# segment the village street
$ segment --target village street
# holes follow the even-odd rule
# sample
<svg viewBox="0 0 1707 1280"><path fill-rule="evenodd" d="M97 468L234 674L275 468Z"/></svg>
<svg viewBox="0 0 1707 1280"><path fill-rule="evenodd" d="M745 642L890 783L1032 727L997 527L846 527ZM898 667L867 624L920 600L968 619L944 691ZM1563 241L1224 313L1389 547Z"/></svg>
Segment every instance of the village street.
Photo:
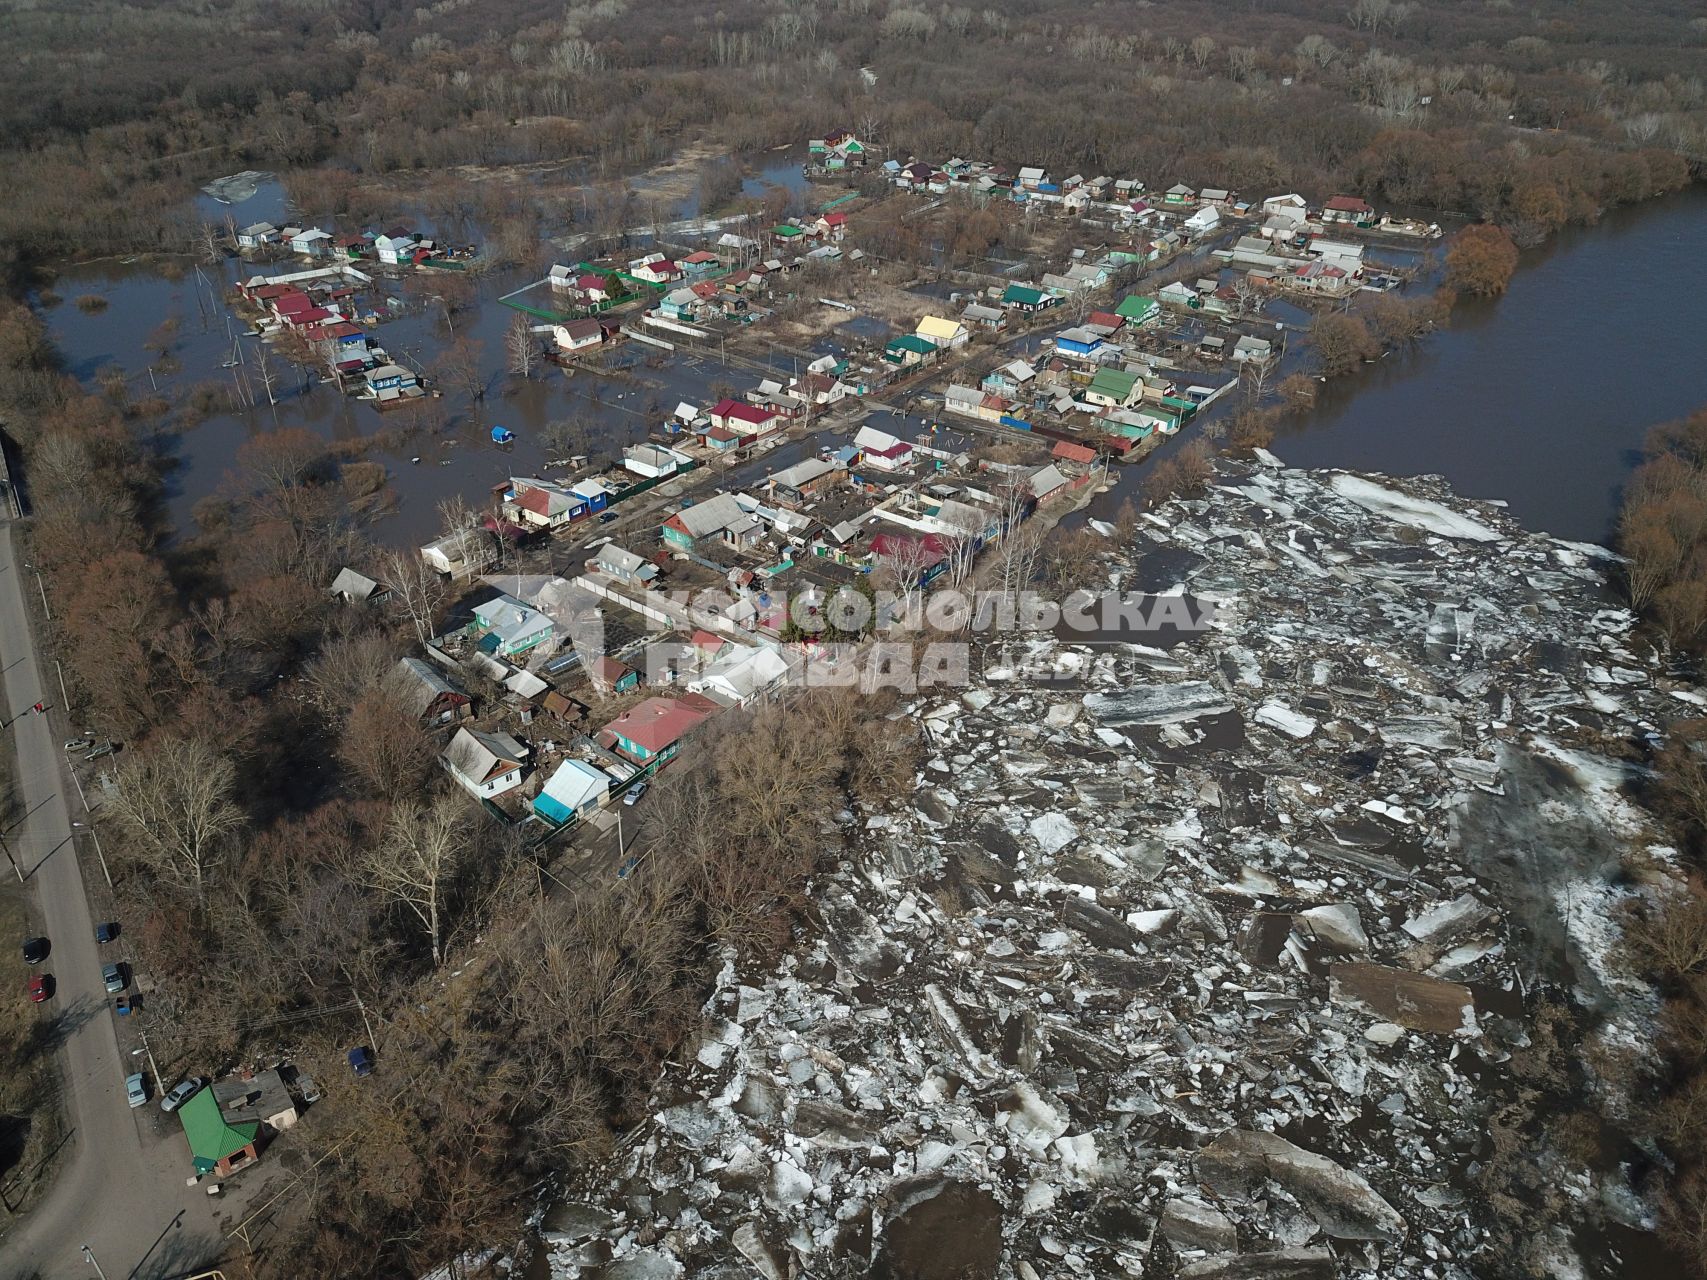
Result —
<svg viewBox="0 0 1707 1280"><path fill-rule="evenodd" d="M205 1193L183 1185L188 1165L181 1138L164 1128L155 1096L141 1109L127 1107L124 1080L141 1062L121 1053L110 1003L101 980L102 963L123 957L122 941L98 948L93 918L74 847L65 773L56 735L65 722L30 710L37 701L57 702L57 685L44 680L23 592L36 589L8 532L0 538L0 659L4 665L4 714L16 753L18 822L5 833L6 843L35 893L34 927L53 947L39 970L53 975L57 989L40 1014L59 1020L64 1138L51 1157L58 1165L43 1197L21 1220L11 1219L0 1243L6 1262L5 1278L37 1276L49 1280L93 1274L81 1248L87 1244L110 1280L148 1280L184 1274L219 1251Z"/></svg>

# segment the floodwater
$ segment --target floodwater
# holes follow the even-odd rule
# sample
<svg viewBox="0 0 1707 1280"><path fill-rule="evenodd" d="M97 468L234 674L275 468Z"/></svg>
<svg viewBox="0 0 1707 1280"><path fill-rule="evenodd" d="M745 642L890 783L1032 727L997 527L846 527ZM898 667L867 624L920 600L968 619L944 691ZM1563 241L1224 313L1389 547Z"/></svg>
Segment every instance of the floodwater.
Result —
<svg viewBox="0 0 1707 1280"><path fill-rule="evenodd" d="M181 394L198 385L218 390L218 411L190 428L160 435L157 446L174 462L166 476L166 515L173 528L190 529L197 502L240 488L239 453L246 440L277 427L308 427L331 442L368 441L364 456L387 466L390 495L369 532L382 543L419 544L439 532L438 503L457 495L475 505L511 475L565 476L565 449L545 444L547 424L574 421L586 426L587 453L606 460L653 434L681 401L708 404L714 386L750 387L762 374L705 356L674 355L633 342L616 349L606 373L567 373L543 362L528 380L505 373L505 335L516 312L496 300L535 280L535 272L499 272L474 280L472 301L449 316L438 295L464 283L439 273L409 273L396 280L381 279L359 298L360 314L378 316L369 336L398 361L435 377L443 351L458 337L479 343L487 385L483 398L443 382L443 397L385 414L304 377L273 355L276 405L269 405L254 362L265 343L244 335L226 297L239 278L301 269L293 261L261 268L231 260L214 266L109 260L63 269L40 308L68 370L92 390L121 370L131 398ZM251 206L277 211L283 195L268 182L253 199L228 207L241 225L253 220ZM796 371L797 359L775 351L749 354L785 375ZM499 447L489 437L494 424L515 432L515 443ZM85 311L78 298L102 298L104 308Z"/></svg>
<svg viewBox="0 0 1707 1280"><path fill-rule="evenodd" d="M1707 404L1707 189L1696 189L1612 214L1596 227L1569 232L1526 256L1505 298L1459 305L1448 331L1432 336L1411 353L1392 355L1362 375L1328 386L1315 412L1278 439L1273 448L1288 464L1363 469L1400 475L1440 473L1467 496L1504 499L1522 524L1571 539L1604 542L1612 531L1621 488L1635 465L1647 430Z"/></svg>

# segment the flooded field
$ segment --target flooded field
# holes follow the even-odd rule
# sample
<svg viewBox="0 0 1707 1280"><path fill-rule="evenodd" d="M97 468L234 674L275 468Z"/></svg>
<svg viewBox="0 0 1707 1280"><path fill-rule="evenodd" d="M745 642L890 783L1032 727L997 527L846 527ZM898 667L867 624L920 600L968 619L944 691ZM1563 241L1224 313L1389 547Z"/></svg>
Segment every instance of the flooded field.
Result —
<svg viewBox="0 0 1707 1280"><path fill-rule="evenodd" d="M581 452L608 459L654 432L680 401L708 404L717 388L750 386L757 376L751 362L771 362L784 377L797 371L797 357L749 350L740 369L708 356L674 354L632 342L615 349L600 373L566 371L544 363L526 380L505 372L505 334L517 313L497 300L539 278L537 270L496 272L473 278L420 270L377 279L357 300L369 337L396 361L436 381L443 395L385 414L288 365L270 349L276 404L269 404L255 365L264 345L230 306L230 290L242 279L300 269L294 260L262 267L234 260L202 266L184 261L106 261L66 268L36 300L69 372L91 389L122 386L132 400L159 395L179 402L197 388L214 410L193 426L161 435L157 446L173 461L166 478L167 516L175 528L191 527L197 503L221 494L246 440L277 427L304 427L386 466L390 493L370 532L385 543L419 543L438 532L438 503L454 496L476 502L511 475L562 475L563 440L573 435ZM202 194L197 211L210 218L285 221L283 191L268 181L249 199L230 207ZM475 347L485 379L481 394L440 376L445 352L458 340ZM763 171L763 181L799 174L798 160ZM513 444L493 444L490 429L500 424L515 434Z"/></svg>

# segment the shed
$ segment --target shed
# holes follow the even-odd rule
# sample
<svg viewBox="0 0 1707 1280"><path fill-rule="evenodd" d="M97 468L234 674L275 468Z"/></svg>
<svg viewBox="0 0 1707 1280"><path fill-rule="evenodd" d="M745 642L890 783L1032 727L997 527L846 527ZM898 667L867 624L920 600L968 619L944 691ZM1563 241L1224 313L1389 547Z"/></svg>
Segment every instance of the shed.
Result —
<svg viewBox="0 0 1707 1280"><path fill-rule="evenodd" d="M531 803L534 814L558 826L580 817L598 807L609 794L612 780L604 771L580 759L564 759Z"/></svg>

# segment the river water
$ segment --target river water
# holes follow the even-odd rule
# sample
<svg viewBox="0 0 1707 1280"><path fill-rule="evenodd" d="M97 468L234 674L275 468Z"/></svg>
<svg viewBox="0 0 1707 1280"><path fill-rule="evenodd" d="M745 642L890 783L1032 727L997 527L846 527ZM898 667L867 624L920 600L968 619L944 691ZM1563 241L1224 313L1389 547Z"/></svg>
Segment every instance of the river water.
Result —
<svg viewBox="0 0 1707 1280"><path fill-rule="evenodd" d="M1363 374L1326 387L1315 412L1285 430L1272 448L1289 464L1411 474L1440 473L1466 496L1503 499L1524 525L1576 540L1604 541L1612 530L1620 494L1649 428L1707 405L1707 189L1700 188L1613 214L1595 227L1568 232L1525 257L1506 297L1459 304L1449 330L1433 336L1413 352L1390 356Z"/></svg>

